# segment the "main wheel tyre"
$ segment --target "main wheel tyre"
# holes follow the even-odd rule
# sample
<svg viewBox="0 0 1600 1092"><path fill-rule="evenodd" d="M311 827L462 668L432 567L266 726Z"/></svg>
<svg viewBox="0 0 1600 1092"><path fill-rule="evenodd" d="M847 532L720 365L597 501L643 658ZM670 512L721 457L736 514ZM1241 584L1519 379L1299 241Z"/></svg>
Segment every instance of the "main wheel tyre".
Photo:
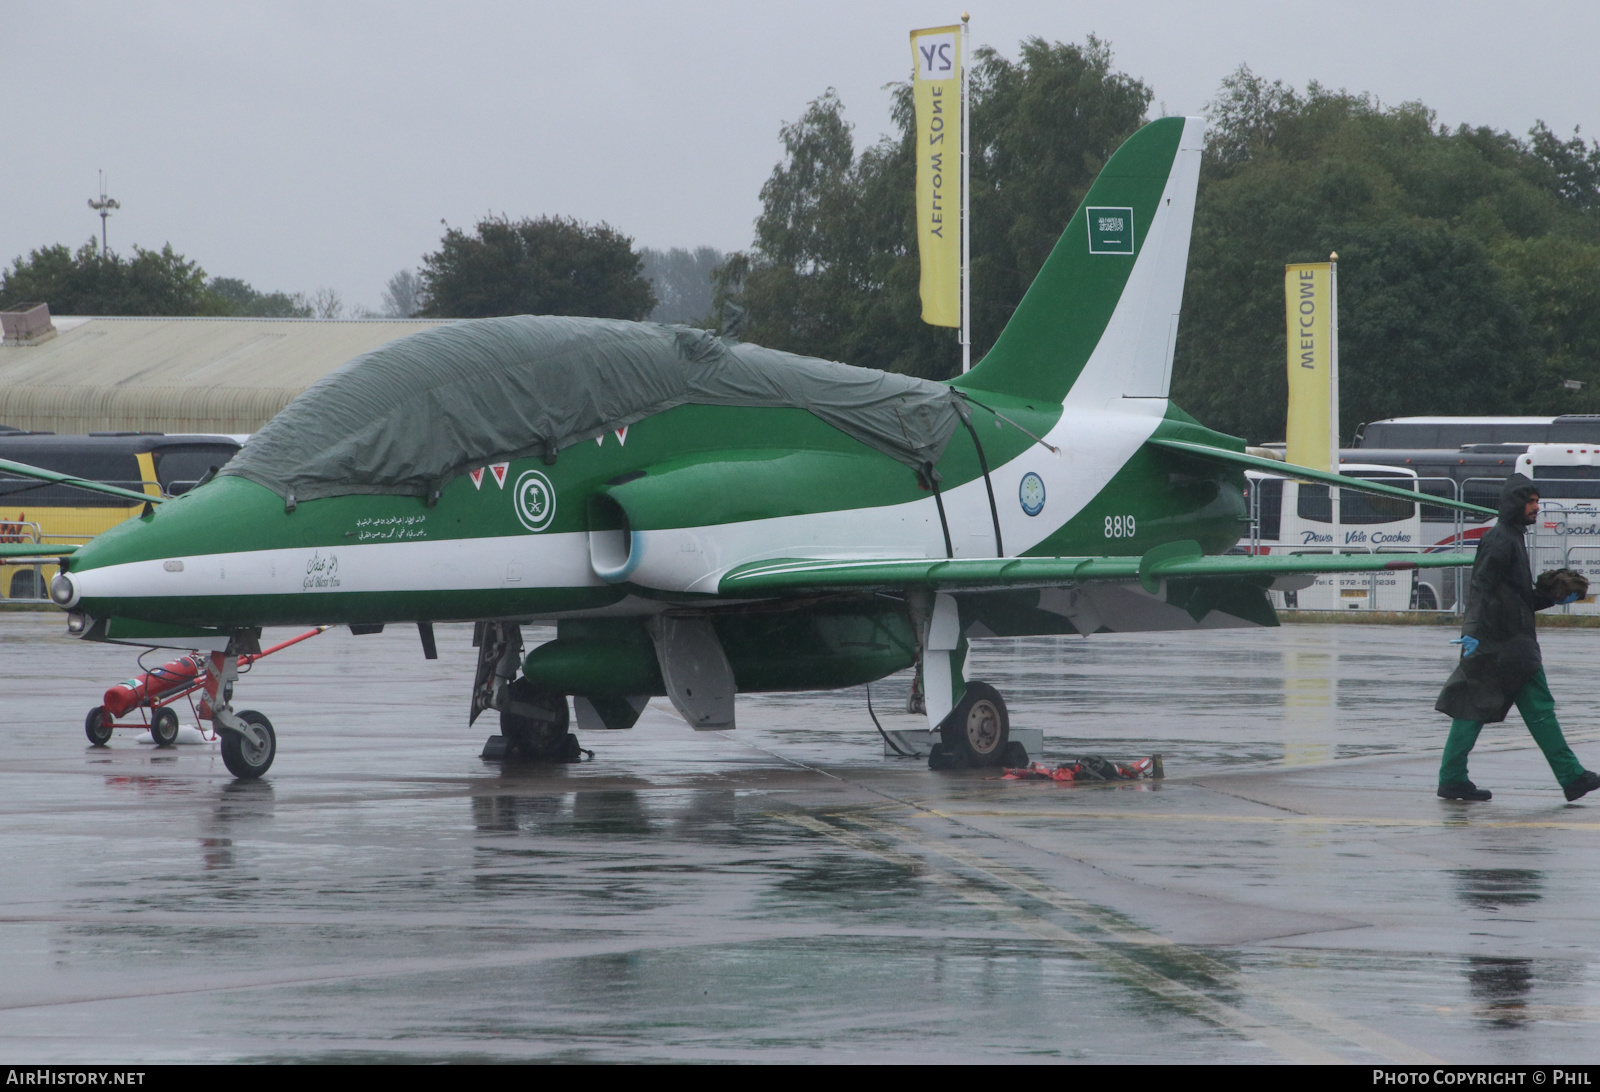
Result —
<svg viewBox="0 0 1600 1092"><path fill-rule="evenodd" d="M153 742L159 747L169 747L176 744L179 732L179 723L177 713L169 707L157 711L153 719L150 730Z"/></svg>
<svg viewBox="0 0 1600 1092"><path fill-rule="evenodd" d="M994 687L982 682L968 682L962 699L941 724L941 741L949 752L963 755L970 766L991 766L1000 764L1009 740L1009 719L1004 701Z"/></svg>
<svg viewBox="0 0 1600 1092"><path fill-rule="evenodd" d="M501 732L506 741L507 757L530 761L559 761L568 732L570 714L566 696L536 689L525 677L515 680L508 688L508 701L500 713Z"/></svg>
<svg viewBox="0 0 1600 1092"><path fill-rule="evenodd" d="M85 730L87 738L93 746L102 747L109 742L113 734L111 719L103 706L91 709L85 717Z"/></svg>
<svg viewBox="0 0 1600 1092"><path fill-rule="evenodd" d="M273 727L266 716L254 710L245 710L237 714L238 718L252 727L252 739L239 732L228 730L219 730L223 760L228 770L238 778L247 780L259 778L269 769L275 756L276 745Z"/></svg>

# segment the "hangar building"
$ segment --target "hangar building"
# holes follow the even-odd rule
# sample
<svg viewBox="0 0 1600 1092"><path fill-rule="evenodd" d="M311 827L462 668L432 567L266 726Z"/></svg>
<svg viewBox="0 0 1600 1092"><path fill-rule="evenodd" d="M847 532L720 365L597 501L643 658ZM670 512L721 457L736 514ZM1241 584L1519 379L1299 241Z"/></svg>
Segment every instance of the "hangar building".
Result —
<svg viewBox="0 0 1600 1092"><path fill-rule="evenodd" d="M350 359L400 337L450 320L56 317L34 310L28 323L8 322L4 340L0 342L0 427L61 433L119 431L242 434L255 432L302 390Z"/></svg>

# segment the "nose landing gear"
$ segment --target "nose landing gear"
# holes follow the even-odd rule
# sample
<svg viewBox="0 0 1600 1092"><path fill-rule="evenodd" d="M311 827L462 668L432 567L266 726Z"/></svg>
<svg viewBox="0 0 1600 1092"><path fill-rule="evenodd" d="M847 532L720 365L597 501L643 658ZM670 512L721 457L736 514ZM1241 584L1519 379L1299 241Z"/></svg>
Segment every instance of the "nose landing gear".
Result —
<svg viewBox="0 0 1600 1092"><path fill-rule="evenodd" d="M235 777L246 780L259 778L269 769L275 757L276 746L275 733L270 720L263 714L254 710L243 710L234 717L239 723L240 728L227 728L219 721L220 747L225 766Z"/></svg>
<svg viewBox="0 0 1600 1092"><path fill-rule="evenodd" d="M230 703L232 684L237 681L240 658L230 645L228 653L216 652L211 654L209 671L204 682L205 697L200 704L200 715L211 719L220 737L220 744L225 766L237 779L252 780L261 777L270 768L276 752L275 732L266 716L252 709L234 713Z"/></svg>

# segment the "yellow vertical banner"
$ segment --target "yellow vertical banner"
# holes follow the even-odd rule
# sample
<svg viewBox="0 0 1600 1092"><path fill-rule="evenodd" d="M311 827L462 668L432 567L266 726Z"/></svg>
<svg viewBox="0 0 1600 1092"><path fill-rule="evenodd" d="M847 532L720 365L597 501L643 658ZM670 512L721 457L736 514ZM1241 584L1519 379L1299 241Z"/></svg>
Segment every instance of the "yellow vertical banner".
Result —
<svg viewBox="0 0 1600 1092"><path fill-rule="evenodd" d="M961 81L961 27L947 26L912 31L910 35L914 65L913 94L915 111L917 236L921 266L922 319L931 325L960 327L961 231L960 217Z"/></svg>
<svg viewBox="0 0 1600 1092"><path fill-rule="evenodd" d="M1335 264L1325 262L1286 265L1285 281L1287 336L1288 407L1286 437L1286 459L1291 463L1327 471L1337 471L1339 446Z"/></svg>

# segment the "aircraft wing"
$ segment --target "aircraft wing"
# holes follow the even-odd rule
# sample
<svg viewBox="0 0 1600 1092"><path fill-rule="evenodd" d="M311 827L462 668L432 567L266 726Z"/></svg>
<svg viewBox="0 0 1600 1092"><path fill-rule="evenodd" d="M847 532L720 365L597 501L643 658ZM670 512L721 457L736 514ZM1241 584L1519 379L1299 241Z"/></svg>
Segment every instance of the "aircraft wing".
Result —
<svg viewBox="0 0 1600 1092"><path fill-rule="evenodd" d="M1364 492L1416 501L1423 498L1427 505L1457 509L1483 517L1497 517L1497 510L1453 499L1423 494L1413 490L1365 479L1318 470L1203 444L1179 440L1152 438L1146 443L1209 461L1232 463L1283 477L1330 483Z"/></svg>
<svg viewBox="0 0 1600 1092"><path fill-rule="evenodd" d="M59 545L55 544L15 543L0 544L0 559L35 558L53 558L71 554L79 548L76 544Z"/></svg>
<svg viewBox="0 0 1600 1092"><path fill-rule="evenodd" d="M1196 544L1179 542L1155 548L1142 557L1025 557L1015 558L836 560L784 559L750 563L733 568L720 580L720 595L762 595L838 590L859 590L925 587L948 591L1025 587L1045 587L1101 580L1137 580L1152 593L1163 578L1260 578L1264 583L1284 575L1405 570L1470 566L1473 554L1316 554L1263 556L1201 555Z"/></svg>
<svg viewBox="0 0 1600 1092"><path fill-rule="evenodd" d="M124 498L133 501L153 504L162 502L164 498L157 495L151 495L92 480L8 460L0 459L0 475L13 475L24 478L31 478L45 483L64 484L90 491Z"/></svg>

